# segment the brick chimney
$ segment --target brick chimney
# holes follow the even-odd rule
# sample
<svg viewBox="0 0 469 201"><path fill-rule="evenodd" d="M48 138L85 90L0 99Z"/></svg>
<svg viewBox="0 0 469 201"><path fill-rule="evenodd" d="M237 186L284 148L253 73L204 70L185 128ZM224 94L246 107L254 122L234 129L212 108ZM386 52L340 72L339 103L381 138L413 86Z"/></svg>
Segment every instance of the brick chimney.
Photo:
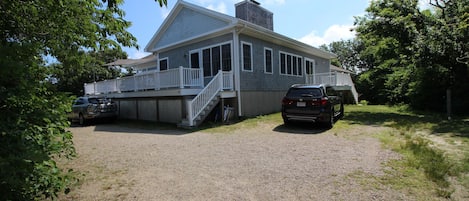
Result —
<svg viewBox="0 0 469 201"><path fill-rule="evenodd" d="M259 2L258 2L254 0L245 0L241 2L240 2L235 5L236 11L236 17L243 20L250 22L268 29L272 31L273 31L273 13L261 7Z"/></svg>

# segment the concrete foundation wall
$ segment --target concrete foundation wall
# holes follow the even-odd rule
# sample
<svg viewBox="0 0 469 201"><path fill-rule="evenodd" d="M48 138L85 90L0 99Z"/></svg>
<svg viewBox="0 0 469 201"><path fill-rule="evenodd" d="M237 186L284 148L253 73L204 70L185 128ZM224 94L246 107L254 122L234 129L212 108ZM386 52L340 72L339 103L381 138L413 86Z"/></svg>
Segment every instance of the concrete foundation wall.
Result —
<svg viewBox="0 0 469 201"><path fill-rule="evenodd" d="M242 116L250 117L267 114L273 113L281 111L281 102L286 92L287 91L242 91L241 94Z"/></svg>
<svg viewBox="0 0 469 201"><path fill-rule="evenodd" d="M158 114L157 105L157 101L155 100L138 100L138 119L148 121L158 121L158 119L157 112Z"/></svg>
<svg viewBox="0 0 469 201"><path fill-rule="evenodd" d="M179 123L182 119L182 100L180 99L176 99L174 100L160 100L158 101L159 113L159 121L163 122L172 123Z"/></svg>
<svg viewBox="0 0 469 201"><path fill-rule="evenodd" d="M182 107L183 98L164 99L154 98L150 98L140 99L137 98L133 99L112 99L118 103L119 109L119 118L124 119L140 120L158 122L173 123L177 123L181 122L184 117L185 119L185 114L182 114L186 111Z"/></svg>
<svg viewBox="0 0 469 201"><path fill-rule="evenodd" d="M119 118L128 119L137 119L137 100L118 100L119 112ZM114 101L116 101L115 98Z"/></svg>

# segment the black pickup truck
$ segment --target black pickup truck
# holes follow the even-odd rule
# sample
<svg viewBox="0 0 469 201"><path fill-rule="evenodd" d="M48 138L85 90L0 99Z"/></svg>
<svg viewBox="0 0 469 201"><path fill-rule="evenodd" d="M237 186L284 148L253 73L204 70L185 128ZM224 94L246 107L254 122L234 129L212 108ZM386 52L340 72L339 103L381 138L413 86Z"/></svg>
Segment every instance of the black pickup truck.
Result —
<svg viewBox="0 0 469 201"><path fill-rule="evenodd" d="M344 108L341 96L334 88L333 86L323 85L309 85L297 84L290 87L282 101L282 116L283 120L286 125L291 121L304 121L321 122L329 128L332 128L335 121L343 117L344 113Z"/></svg>

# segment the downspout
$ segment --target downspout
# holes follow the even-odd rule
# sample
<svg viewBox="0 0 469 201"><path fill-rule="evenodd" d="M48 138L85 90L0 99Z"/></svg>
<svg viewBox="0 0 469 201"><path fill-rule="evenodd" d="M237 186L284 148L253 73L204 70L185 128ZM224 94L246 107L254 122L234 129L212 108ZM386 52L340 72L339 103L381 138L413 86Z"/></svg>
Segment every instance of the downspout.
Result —
<svg viewBox="0 0 469 201"><path fill-rule="evenodd" d="M243 25L239 31L238 32L237 27L235 24L233 32L233 40L234 42L233 47L234 51L233 52L234 71L235 89L236 93L237 91L238 105L238 116L242 116L241 92L240 83L240 53L239 42L240 44L239 38L239 34L245 29L246 25ZM238 21L234 22L238 24Z"/></svg>

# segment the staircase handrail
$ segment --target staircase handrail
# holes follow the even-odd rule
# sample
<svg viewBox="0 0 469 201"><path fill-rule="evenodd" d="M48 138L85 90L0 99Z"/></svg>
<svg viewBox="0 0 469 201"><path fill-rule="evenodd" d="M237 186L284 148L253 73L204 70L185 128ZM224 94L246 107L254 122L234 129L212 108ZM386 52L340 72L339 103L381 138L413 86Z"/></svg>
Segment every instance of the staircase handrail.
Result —
<svg viewBox="0 0 469 201"><path fill-rule="evenodd" d="M197 117L210 102L214 98L215 98L218 93L219 92L223 90L223 74L221 70L220 70L207 85L197 96L188 103L188 118L189 124L190 126L194 126L194 121Z"/></svg>

